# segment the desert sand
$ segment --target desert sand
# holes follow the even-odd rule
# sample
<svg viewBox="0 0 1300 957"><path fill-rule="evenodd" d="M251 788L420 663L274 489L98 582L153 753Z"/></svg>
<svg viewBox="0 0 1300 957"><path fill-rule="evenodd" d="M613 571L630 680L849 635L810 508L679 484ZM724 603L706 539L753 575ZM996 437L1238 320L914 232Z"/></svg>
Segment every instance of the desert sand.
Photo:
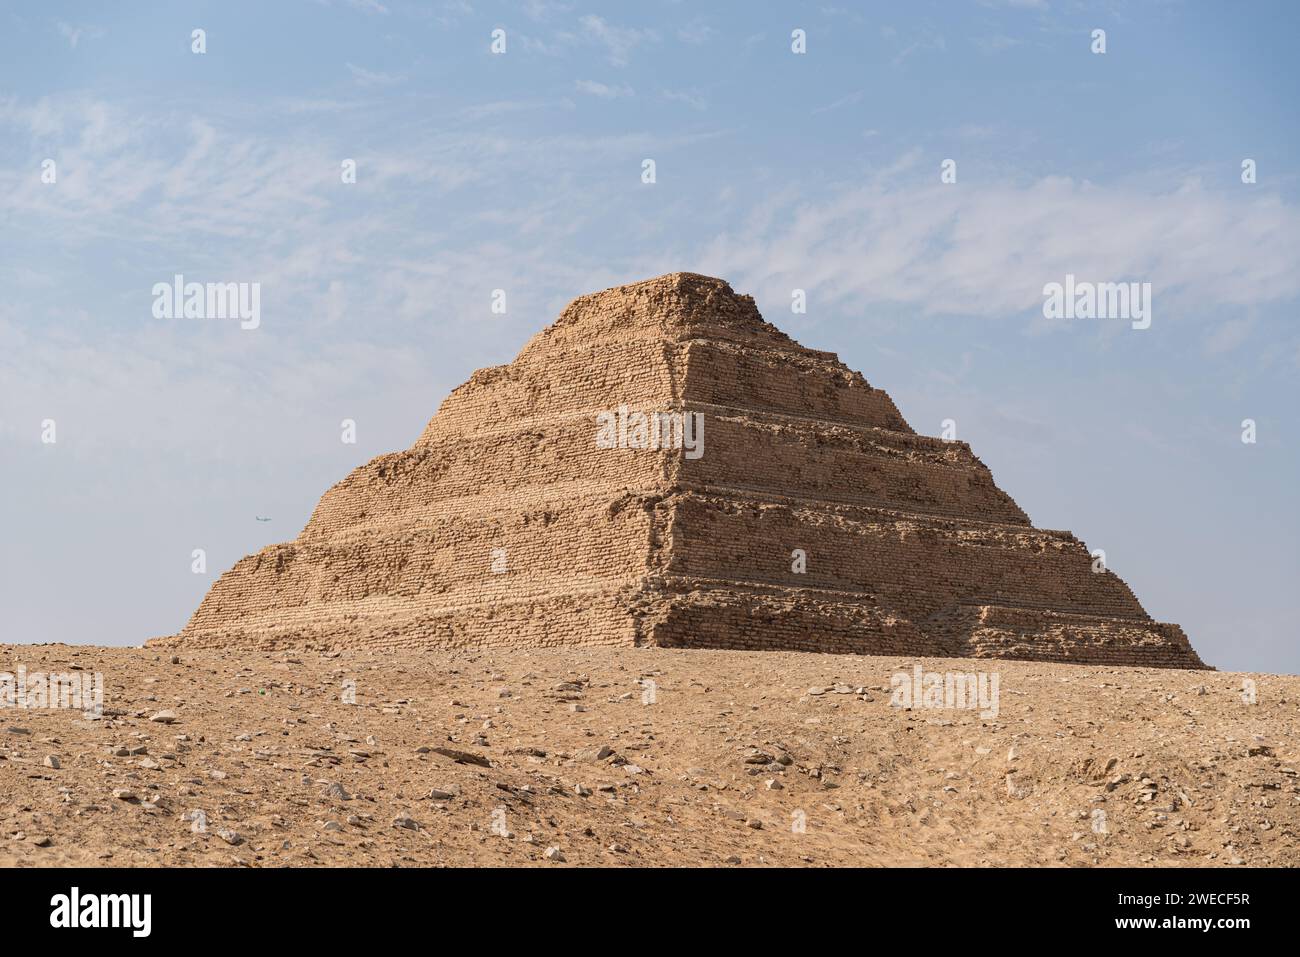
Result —
<svg viewBox="0 0 1300 957"><path fill-rule="evenodd" d="M101 672L105 707L97 721L69 709L0 709L0 865L208 866L463 865L517 866L1174 865L1299 865L1300 789L1295 753L1300 677L1062 664L656 648L565 648L475 651L271 651L0 645L0 670ZM929 672L982 670L999 678L998 712L891 706L891 676L920 664ZM1242 691L1248 680L1255 682L1255 704Z"/></svg>

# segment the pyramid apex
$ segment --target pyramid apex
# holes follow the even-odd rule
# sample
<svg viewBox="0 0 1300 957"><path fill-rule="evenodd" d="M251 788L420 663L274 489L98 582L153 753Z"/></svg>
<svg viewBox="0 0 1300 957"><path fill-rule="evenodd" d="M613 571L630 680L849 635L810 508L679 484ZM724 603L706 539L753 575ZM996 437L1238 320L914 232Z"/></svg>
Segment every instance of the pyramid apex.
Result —
<svg viewBox="0 0 1300 957"><path fill-rule="evenodd" d="M683 288L693 286L711 286L730 290L731 286L727 281L721 278L688 271L674 271L659 276L620 285L616 289L662 284L678 288Z"/></svg>
<svg viewBox="0 0 1300 957"><path fill-rule="evenodd" d="M751 338L757 336L765 340L789 343L790 339L762 317L752 296L737 293L726 280L693 272L677 271L579 296L566 306L557 320L540 333L530 345L552 344L575 335L589 336L638 334L674 338L699 335Z"/></svg>
<svg viewBox="0 0 1300 957"><path fill-rule="evenodd" d="M721 294L733 296L737 295L727 281L721 278L685 271L675 271L650 278L622 284L577 297L573 302L611 297L674 292L689 297Z"/></svg>

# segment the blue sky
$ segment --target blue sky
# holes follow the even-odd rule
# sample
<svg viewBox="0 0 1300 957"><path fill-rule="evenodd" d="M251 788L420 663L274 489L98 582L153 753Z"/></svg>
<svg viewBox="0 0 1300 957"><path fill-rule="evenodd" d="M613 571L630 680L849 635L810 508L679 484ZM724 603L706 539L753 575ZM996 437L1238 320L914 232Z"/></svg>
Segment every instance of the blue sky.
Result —
<svg viewBox="0 0 1300 957"><path fill-rule="evenodd" d="M575 295L679 269L723 276L805 346L830 350L890 394L916 430L937 435L947 417L1039 527L1068 528L1106 557L1156 619L1181 623L1206 661L1225 669L1300 672L1300 522L1297 518L1300 204L1295 4L975 2L965 4L286 2L47 4L0 7L0 584L2 641L130 644L179 630L219 572L262 545L294 538L326 487L375 454L409 446L446 393L479 367L506 362ZM1042 317L1042 286L1065 277L1153 283L1153 326ZM151 288L179 272L194 280L261 283L262 326L153 318ZM339 442L341 419L357 420L357 445ZM192 549L207 549L208 574L190 573ZM807 289L808 314L790 313L793 288ZM506 316L488 310L494 288L508 292ZM1258 442L1240 442L1242 419L1257 420ZM341 184L340 162L356 159L357 183ZM957 183L940 183L942 160L957 161ZM1240 182L1244 158L1256 160L1257 183ZM806 30L807 53L791 53L793 29ZM57 422L57 444L40 442L45 418ZM191 52L193 29L206 30L207 53ZM1106 54L1089 51L1096 28L1106 30ZM643 159L655 159L656 183L641 183ZM488 49L496 28L506 30L506 53ZM43 160L55 160L57 182L41 182Z"/></svg>

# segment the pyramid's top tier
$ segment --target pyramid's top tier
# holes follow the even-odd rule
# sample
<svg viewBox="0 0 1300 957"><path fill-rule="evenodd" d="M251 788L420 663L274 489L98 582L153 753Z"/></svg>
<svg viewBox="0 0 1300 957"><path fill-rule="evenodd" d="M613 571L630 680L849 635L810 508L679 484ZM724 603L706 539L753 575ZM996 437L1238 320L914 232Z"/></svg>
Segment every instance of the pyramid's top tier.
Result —
<svg viewBox="0 0 1300 957"><path fill-rule="evenodd" d="M643 410L711 407L781 415L914 435L888 396L829 353L805 348L762 318L751 296L736 294L726 281L692 273L678 272L576 298L555 322L534 336L511 364L481 369L449 395L416 444L420 447L487 429L532 428L537 422L584 416L625 405Z"/></svg>
<svg viewBox="0 0 1300 957"><path fill-rule="evenodd" d="M609 338L650 338L673 341L704 337L809 352L762 318L751 296L737 294L725 280L692 273L678 272L576 298L561 313L559 319L532 338L521 354L521 358L536 352L571 348L574 343Z"/></svg>

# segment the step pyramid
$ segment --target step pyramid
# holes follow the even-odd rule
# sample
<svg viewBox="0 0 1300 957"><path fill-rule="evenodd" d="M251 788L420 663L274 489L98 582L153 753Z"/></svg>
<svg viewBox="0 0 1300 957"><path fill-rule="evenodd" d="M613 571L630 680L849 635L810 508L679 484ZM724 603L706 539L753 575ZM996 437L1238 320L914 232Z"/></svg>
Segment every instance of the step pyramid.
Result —
<svg viewBox="0 0 1300 957"><path fill-rule="evenodd" d="M375 457L326 492L298 538L245 557L217 580L183 631L152 644L215 647L423 647L637 645L998 658L1188 668L1204 667L1179 626L1152 621L1125 583L1110 571L1095 572L1088 549L1069 532L1036 529L965 443L917 435L888 396L828 353L802 347L761 317L753 301L717 278L677 273L577 298L508 365L480 370L446 399L411 449Z"/></svg>

